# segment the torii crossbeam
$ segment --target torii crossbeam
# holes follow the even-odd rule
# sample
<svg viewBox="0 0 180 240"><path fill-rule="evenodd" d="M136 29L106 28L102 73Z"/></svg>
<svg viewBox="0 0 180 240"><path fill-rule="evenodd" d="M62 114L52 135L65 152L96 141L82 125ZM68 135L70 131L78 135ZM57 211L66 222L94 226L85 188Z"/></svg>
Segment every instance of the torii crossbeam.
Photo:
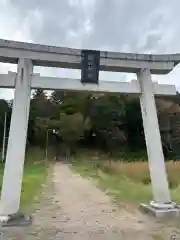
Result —
<svg viewBox="0 0 180 240"><path fill-rule="evenodd" d="M7 88L15 88L15 93L12 112L4 176L1 194L0 211L0 220L8 221L12 215L17 213L19 209L23 171L29 112L31 89L36 88L40 88L50 90L57 89L81 91L106 92L110 92L134 94L139 94L146 143L148 156L149 167L153 192L153 201L148 205L141 205L151 211L157 216L160 216L169 213L179 216L179 210L172 201L170 195L166 172L159 128L154 96L155 94L162 95L176 95L176 86L153 83L151 79L151 74L168 74L180 61L180 54L158 55L125 53L103 52L100 53L100 70L104 71L137 73L137 79L130 82L99 81L99 84L82 84L80 80L74 79L42 77L38 74L33 74L33 66L59 67L62 68L81 69L81 50L28 43L17 42L0 39L0 62L17 64L17 73L10 72L7 74L0 74L0 87Z"/></svg>

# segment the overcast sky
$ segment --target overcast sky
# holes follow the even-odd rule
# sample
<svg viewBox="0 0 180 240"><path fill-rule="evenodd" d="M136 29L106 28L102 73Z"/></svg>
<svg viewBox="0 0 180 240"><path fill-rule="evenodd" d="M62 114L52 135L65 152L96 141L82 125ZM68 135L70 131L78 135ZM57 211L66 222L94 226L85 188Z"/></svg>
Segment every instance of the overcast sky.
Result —
<svg viewBox="0 0 180 240"><path fill-rule="evenodd" d="M21 41L25 41L44 44L51 44L60 46L106 50L128 52L153 53L180 53L180 0L87 0L0 0L0 38ZM41 68L34 69L42 75L69 77L80 77L79 71ZM174 83L180 90L180 83L179 79L180 73L180 66L177 66L171 73L165 76L153 76L153 79L161 83ZM126 81L136 77L134 74L112 73L104 73L100 74L100 79ZM6 72L10 70L16 71L16 65L0 64L0 72ZM0 89L0 98L10 98L13 96L11 91Z"/></svg>

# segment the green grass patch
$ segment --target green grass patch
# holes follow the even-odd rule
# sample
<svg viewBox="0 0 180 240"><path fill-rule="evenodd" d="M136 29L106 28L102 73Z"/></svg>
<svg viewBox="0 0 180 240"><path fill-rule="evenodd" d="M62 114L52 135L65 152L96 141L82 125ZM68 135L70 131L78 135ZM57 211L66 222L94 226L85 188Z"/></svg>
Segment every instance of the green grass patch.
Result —
<svg viewBox="0 0 180 240"><path fill-rule="evenodd" d="M44 160L44 153L42 150L38 149L31 149L27 151L24 169L21 198L21 207L23 210L30 206L33 202L36 196L36 198L39 196L42 184L46 182L46 178L48 173L48 166L46 162ZM0 189L2 186L2 181L4 166L3 164L0 164Z"/></svg>
<svg viewBox="0 0 180 240"><path fill-rule="evenodd" d="M118 204L138 204L142 202L149 202L152 198L152 193L150 177L147 162L123 162L121 157L121 161L109 159L107 156L88 154L88 156L79 154L74 157L72 161L72 165L73 169L80 173L83 177L87 177L92 179L95 183L98 186L115 199ZM168 174L168 178L170 185L173 200L180 202L180 162L167 162L166 165Z"/></svg>
<svg viewBox="0 0 180 240"><path fill-rule="evenodd" d="M22 187L21 200L21 204L22 208L24 208L30 205L36 197L40 194L40 190L43 183L45 183L47 174L47 167L42 163L33 163L31 164L29 163L25 165L24 172Z"/></svg>

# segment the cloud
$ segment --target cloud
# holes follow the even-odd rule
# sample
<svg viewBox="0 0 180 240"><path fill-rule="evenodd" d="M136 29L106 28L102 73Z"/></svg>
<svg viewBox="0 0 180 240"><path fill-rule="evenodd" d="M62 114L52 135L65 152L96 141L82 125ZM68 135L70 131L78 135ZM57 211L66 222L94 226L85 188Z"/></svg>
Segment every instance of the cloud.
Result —
<svg viewBox="0 0 180 240"><path fill-rule="evenodd" d="M124 52L157 53L173 53L180 52L180 46L179 42L180 36L180 16L179 12L180 4L179 0L173 0L169 1L161 0L138 0L134 1L130 0L73 0L45 0L33 0L29 1L19 0L0 0L0 37L16 40L78 48L89 48ZM80 72L71 70L49 69L35 68L35 72L40 72L47 75L73 77L80 77ZM178 88L179 82L180 68L178 65L171 73L165 76L153 76L153 80L157 80L162 83L174 83ZM137 76L133 74L115 73L102 73L100 75L102 79L123 80L129 80ZM0 70L6 71L7 68L0 65Z"/></svg>
<svg viewBox="0 0 180 240"><path fill-rule="evenodd" d="M28 22L25 18L23 22L22 22L18 12L16 8L14 8L10 5L9 1L4 0L0 0L0 38L8 39L12 39L18 41L27 41L32 42L30 33L29 29L29 25L30 21ZM16 71L17 67L16 65L10 64L6 64L0 63L0 72L2 73L6 73L9 71ZM14 95L14 91L12 90L0 89L0 98L11 99Z"/></svg>

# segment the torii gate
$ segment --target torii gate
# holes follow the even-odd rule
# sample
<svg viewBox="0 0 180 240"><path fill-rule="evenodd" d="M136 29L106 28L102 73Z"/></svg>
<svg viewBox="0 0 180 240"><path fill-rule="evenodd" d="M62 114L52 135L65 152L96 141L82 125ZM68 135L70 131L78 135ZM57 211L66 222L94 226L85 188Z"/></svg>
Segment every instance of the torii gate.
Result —
<svg viewBox="0 0 180 240"><path fill-rule="evenodd" d="M156 55L108 52L100 51L100 70L104 71L137 73L137 81L133 81L129 83L125 82L99 81L99 84L82 84L80 79L71 79L47 77L42 77L38 74L33 74L33 66L57 67L62 68L81 69L81 50L42 45L3 40L0 39L0 62L11 63L18 64L17 73L0 74L0 87L6 88L15 88L15 93L13 105L7 152L0 203L0 221L7 221L15 214L19 211L25 151L30 101L30 93L32 88L40 88L50 90L56 89L85 91L127 93L132 94L139 94L146 143L148 156L149 167L153 192L153 201L148 205L141 205L145 208L151 211L158 216L168 213L179 215L179 211L176 204L171 201L165 166L160 134L157 115L154 94L163 95L176 95L176 90L175 86L152 83L151 74L168 74L180 61L180 54L166 55Z"/></svg>

